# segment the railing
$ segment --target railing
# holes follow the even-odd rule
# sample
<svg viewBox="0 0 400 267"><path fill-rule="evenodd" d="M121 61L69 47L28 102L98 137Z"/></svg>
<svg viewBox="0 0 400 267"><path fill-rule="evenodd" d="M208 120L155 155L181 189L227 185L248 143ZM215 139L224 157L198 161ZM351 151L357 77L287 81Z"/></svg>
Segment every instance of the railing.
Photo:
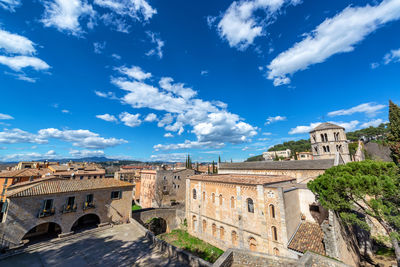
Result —
<svg viewBox="0 0 400 267"><path fill-rule="evenodd" d="M95 206L93 202L85 202L83 206L83 210L95 208Z"/></svg>
<svg viewBox="0 0 400 267"><path fill-rule="evenodd" d="M64 206L63 204L63 208L61 212L63 213L76 212L77 208L76 204L72 206L70 205L65 204Z"/></svg>
<svg viewBox="0 0 400 267"><path fill-rule="evenodd" d="M39 215L37 216L40 218L51 216L55 214L55 209L53 208L49 210L44 209L39 211Z"/></svg>

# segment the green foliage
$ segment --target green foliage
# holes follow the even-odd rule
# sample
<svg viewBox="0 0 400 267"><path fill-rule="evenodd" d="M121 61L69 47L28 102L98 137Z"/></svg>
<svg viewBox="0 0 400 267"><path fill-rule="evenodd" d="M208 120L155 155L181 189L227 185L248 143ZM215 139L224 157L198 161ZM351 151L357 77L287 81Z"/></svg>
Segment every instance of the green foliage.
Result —
<svg viewBox="0 0 400 267"><path fill-rule="evenodd" d="M389 119L390 123L389 128L390 128L390 132L388 136L388 140L391 151L391 155L393 159L394 162L398 165L400 165L400 107L392 102L391 100L389 103Z"/></svg>
<svg viewBox="0 0 400 267"><path fill-rule="evenodd" d="M277 151L289 149L293 152L291 153L300 152L311 151L311 144L309 139L303 139L296 141L292 141L284 142L283 144L279 144L272 147L267 150L269 151Z"/></svg>
<svg viewBox="0 0 400 267"><path fill-rule="evenodd" d="M353 142L348 144L349 152L351 156L354 156L357 150L358 146L358 142Z"/></svg>
<svg viewBox="0 0 400 267"><path fill-rule="evenodd" d="M222 255L224 251L205 242L197 238L190 235L185 231L180 229L176 229L171 231L171 233L166 234L162 234L157 237L177 247L182 248L198 256L203 259L212 263L216 261L220 255Z"/></svg>
<svg viewBox="0 0 400 267"><path fill-rule="evenodd" d="M258 156L249 157L245 162L261 161L264 161L263 155L256 155ZM232 163L232 160L231 161Z"/></svg>
<svg viewBox="0 0 400 267"><path fill-rule="evenodd" d="M400 192L399 188L400 184L399 168L391 162L380 162L367 160L360 162L352 162L345 165L341 165L330 168L316 179L308 183L308 187L317 197L323 207L337 212L344 221L350 224L359 226L369 231L368 226L363 219L356 215L352 210L354 207L377 219L388 232L390 234L398 235L400 228Z"/></svg>
<svg viewBox="0 0 400 267"><path fill-rule="evenodd" d="M379 136L384 140L389 131L388 125L390 124L386 123L383 123L376 127L370 126L370 127L351 132L346 132L347 139L354 142L359 140L362 136L364 136L368 138Z"/></svg>
<svg viewBox="0 0 400 267"><path fill-rule="evenodd" d="M133 206L132 204L132 211L139 210L143 208L139 205L134 204Z"/></svg>

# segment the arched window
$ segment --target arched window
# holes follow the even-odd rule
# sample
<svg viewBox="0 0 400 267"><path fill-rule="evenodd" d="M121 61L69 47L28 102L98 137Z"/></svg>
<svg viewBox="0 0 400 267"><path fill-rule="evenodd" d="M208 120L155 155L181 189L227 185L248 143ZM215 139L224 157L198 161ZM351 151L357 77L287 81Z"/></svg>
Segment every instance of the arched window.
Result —
<svg viewBox="0 0 400 267"><path fill-rule="evenodd" d="M249 241L249 247L251 251L256 251L257 249L257 244L256 240L252 237L250 237L248 243Z"/></svg>
<svg viewBox="0 0 400 267"><path fill-rule="evenodd" d="M231 240L233 245L236 246L238 245L238 241L237 234L235 231L232 231L231 236Z"/></svg>
<svg viewBox="0 0 400 267"><path fill-rule="evenodd" d="M206 220L203 220L202 223L202 228L204 234L206 232L207 224Z"/></svg>
<svg viewBox="0 0 400 267"><path fill-rule="evenodd" d="M252 199L250 198L248 198L247 201L248 212L253 213L254 213L254 204Z"/></svg>
<svg viewBox="0 0 400 267"><path fill-rule="evenodd" d="M222 206L223 202L223 198L221 193L219 196L219 205Z"/></svg>
<svg viewBox="0 0 400 267"><path fill-rule="evenodd" d="M215 203L215 195L216 194L212 193L212 203Z"/></svg>
<svg viewBox="0 0 400 267"><path fill-rule="evenodd" d="M193 199L196 199L197 197L196 189L193 189Z"/></svg>
<svg viewBox="0 0 400 267"><path fill-rule="evenodd" d="M197 220L196 216L193 216L192 219L192 229L195 233L197 229Z"/></svg>
<svg viewBox="0 0 400 267"><path fill-rule="evenodd" d="M270 216L271 218L275 218L275 209L273 204L270 204L269 206Z"/></svg>
<svg viewBox="0 0 400 267"><path fill-rule="evenodd" d="M324 134L325 138L325 142L329 141L328 140L328 137L326 133Z"/></svg>
<svg viewBox="0 0 400 267"><path fill-rule="evenodd" d="M231 208L235 208L235 199L232 195L230 202L231 206Z"/></svg>
<svg viewBox="0 0 400 267"><path fill-rule="evenodd" d="M324 152L327 152L326 146L323 146L323 148Z"/></svg>
<svg viewBox="0 0 400 267"><path fill-rule="evenodd" d="M214 222L212 225L212 233L213 237L216 237L216 226Z"/></svg>
<svg viewBox="0 0 400 267"><path fill-rule="evenodd" d="M206 199L206 194L204 190L203 192L203 201L207 200Z"/></svg>
<svg viewBox="0 0 400 267"><path fill-rule="evenodd" d="M271 227L272 237L274 241L278 241L277 230L275 226L273 226Z"/></svg>
<svg viewBox="0 0 400 267"><path fill-rule="evenodd" d="M329 146L326 146L327 152L330 152L330 150Z"/></svg>
<svg viewBox="0 0 400 267"><path fill-rule="evenodd" d="M220 230L220 239L223 240L224 240L224 229L221 225Z"/></svg>
<svg viewBox="0 0 400 267"><path fill-rule="evenodd" d="M273 247L273 253L275 256L279 256L279 249L275 247L274 249Z"/></svg>
<svg viewBox="0 0 400 267"><path fill-rule="evenodd" d="M324 142L325 140L324 141L324 136L325 135L321 134L321 141Z"/></svg>

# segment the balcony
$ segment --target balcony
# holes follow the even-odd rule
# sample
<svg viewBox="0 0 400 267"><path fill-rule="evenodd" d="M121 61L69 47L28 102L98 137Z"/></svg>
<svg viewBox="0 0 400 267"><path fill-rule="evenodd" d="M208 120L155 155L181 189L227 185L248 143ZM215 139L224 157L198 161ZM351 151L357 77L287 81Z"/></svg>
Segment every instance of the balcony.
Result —
<svg viewBox="0 0 400 267"><path fill-rule="evenodd" d="M51 216L55 214L55 209L53 208L48 210L44 209L39 211L39 213L38 217L41 218Z"/></svg>
<svg viewBox="0 0 400 267"><path fill-rule="evenodd" d="M83 210L90 209L96 208L95 207L95 206L93 202L85 202L83 208Z"/></svg>
<svg viewBox="0 0 400 267"><path fill-rule="evenodd" d="M63 205L63 208L61 212L64 214L65 213L76 212L77 208L76 204L74 205Z"/></svg>

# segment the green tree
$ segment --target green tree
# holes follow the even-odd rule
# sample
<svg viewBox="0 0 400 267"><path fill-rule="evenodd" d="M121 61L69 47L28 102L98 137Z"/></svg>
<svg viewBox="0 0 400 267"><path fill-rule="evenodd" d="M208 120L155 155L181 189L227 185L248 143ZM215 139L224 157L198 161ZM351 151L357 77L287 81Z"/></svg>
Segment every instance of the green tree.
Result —
<svg viewBox="0 0 400 267"><path fill-rule="evenodd" d="M215 163L213 159L212 166L212 173L215 173Z"/></svg>
<svg viewBox="0 0 400 267"><path fill-rule="evenodd" d="M388 140L391 151L391 155L393 159L394 162L398 165L400 165L400 107L392 102L393 101L389 101L389 123L390 121L389 127L390 131L388 136Z"/></svg>
<svg viewBox="0 0 400 267"><path fill-rule="evenodd" d="M219 163L221 163L221 157L219 155L218 162Z"/></svg>
<svg viewBox="0 0 400 267"><path fill-rule="evenodd" d="M366 214L376 219L383 227L391 239L395 252L398 265L400 267L400 250L399 246L400 228L400 178L399 169L393 162L378 162L368 160L360 162L352 162L345 165L341 165L330 168L325 173L314 180L308 183L308 187L316 196L323 207L334 211L341 217L343 221L349 224L357 225L369 231L369 225L352 210L355 208L361 210Z"/></svg>

